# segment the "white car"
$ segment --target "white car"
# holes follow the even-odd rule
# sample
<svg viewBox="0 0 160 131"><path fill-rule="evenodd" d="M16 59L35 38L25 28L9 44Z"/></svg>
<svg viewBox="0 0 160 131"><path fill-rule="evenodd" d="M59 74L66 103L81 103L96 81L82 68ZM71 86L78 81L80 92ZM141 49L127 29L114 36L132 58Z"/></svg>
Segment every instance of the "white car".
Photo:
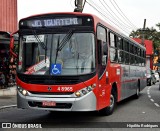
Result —
<svg viewBox="0 0 160 131"><path fill-rule="evenodd" d="M157 81L159 82L159 75L156 71L155 76Z"/></svg>
<svg viewBox="0 0 160 131"><path fill-rule="evenodd" d="M158 72L157 72L154 70L151 71L154 73L154 74L156 78L156 81L159 82L159 76Z"/></svg>

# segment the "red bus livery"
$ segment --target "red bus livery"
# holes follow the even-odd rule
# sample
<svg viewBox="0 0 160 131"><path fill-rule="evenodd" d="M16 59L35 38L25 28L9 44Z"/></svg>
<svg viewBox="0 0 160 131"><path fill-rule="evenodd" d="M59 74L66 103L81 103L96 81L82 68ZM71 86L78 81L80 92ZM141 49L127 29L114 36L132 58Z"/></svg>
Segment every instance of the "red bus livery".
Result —
<svg viewBox="0 0 160 131"><path fill-rule="evenodd" d="M146 48L121 33L94 15L75 12L72 13L54 13L38 15L33 16L20 20L18 33L19 35L19 40L18 44L19 48L18 58L17 73L17 107L25 109L37 109L53 111L98 111L106 115L112 114L116 103L124 99L133 95L138 98L140 92L146 85L145 66ZM12 41L10 46L13 46Z"/></svg>

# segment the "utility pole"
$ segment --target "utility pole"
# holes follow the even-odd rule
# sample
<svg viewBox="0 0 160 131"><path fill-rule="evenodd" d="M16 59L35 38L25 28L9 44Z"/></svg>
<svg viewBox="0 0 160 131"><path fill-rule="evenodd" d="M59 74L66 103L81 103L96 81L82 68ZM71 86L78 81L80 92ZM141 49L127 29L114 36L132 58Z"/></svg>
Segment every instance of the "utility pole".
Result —
<svg viewBox="0 0 160 131"><path fill-rule="evenodd" d="M145 36L145 31L146 23L146 19L144 19L144 23L142 31L142 42L141 42L144 47L145 44L144 42L145 38L144 40Z"/></svg>
<svg viewBox="0 0 160 131"><path fill-rule="evenodd" d="M76 8L75 7L74 12L81 12L82 14L83 10L86 0L75 0L75 4ZM84 1L84 2L83 3L83 1Z"/></svg>

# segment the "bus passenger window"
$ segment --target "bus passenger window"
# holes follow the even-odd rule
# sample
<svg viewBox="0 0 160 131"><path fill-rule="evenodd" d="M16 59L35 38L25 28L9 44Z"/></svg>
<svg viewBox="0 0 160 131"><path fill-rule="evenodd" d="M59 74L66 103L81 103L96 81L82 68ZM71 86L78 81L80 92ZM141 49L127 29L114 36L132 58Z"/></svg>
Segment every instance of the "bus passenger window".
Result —
<svg viewBox="0 0 160 131"><path fill-rule="evenodd" d="M110 48L110 58L111 62L113 62L117 61L117 54L116 56L117 52L116 49L112 48Z"/></svg>
<svg viewBox="0 0 160 131"><path fill-rule="evenodd" d="M119 63L123 63L124 62L124 58L123 54L124 54L122 50L118 50L118 61Z"/></svg>
<svg viewBox="0 0 160 131"><path fill-rule="evenodd" d="M110 38L109 40L110 42L110 61L112 62L116 62L117 60L117 48L116 39L116 35L114 35L114 34L110 32L109 34Z"/></svg>

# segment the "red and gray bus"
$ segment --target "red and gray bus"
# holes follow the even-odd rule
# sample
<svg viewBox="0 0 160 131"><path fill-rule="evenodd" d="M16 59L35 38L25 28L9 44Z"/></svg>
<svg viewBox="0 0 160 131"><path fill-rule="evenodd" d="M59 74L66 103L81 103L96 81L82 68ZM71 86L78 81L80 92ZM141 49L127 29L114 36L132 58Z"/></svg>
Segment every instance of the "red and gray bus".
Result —
<svg viewBox="0 0 160 131"><path fill-rule="evenodd" d="M19 49L18 53L17 78L17 107L25 109L36 109L54 111L98 111L106 115L112 114L116 103L133 95L138 98L140 92L146 85L146 69L145 67L146 51L145 47L126 36L99 18L94 15L76 12L66 13L53 13L36 15L19 20L19 29L17 32L19 36L19 40L18 45ZM11 47L13 47L13 40L11 40Z"/></svg>

